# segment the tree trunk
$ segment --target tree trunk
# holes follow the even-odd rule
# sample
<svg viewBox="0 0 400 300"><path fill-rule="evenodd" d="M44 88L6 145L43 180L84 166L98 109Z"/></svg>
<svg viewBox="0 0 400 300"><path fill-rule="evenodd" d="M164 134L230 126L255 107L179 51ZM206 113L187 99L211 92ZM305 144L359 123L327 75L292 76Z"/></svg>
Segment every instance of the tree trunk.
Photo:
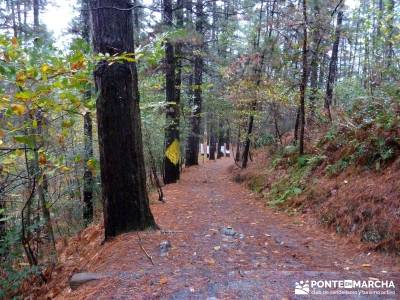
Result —
<svg viewBox="0 0 400 300"><path fill-rule="evenodd" d="M89 168L89 161L93 156L93 139L92 122L91 113L87 112L84 117L84 169L83 192L83 200L84 204L83 215L84 222L86 226L90 224L93 220L94 209L93 202L93 187L94 183L92 171Z"/></svg>
<svg viewBox="0 0 400 300"><path fill-rule="evenodd" d="M323 89L325 85L324 83L325 81L326 66L327 62L327 56L324 52L319 68L318 89Z"/></svg>
<svg viewBox="0 0 400 300"><path fill-rule="evenodd" d="M395 0L389 0L387 6L387 23L386 28L387 26L388 35L386 39L385 48L385 55L386 59L385 65L388 70L387 69L388 74L387 79L391 79L395 78L395 73L396 71L391 69L394 63L394 41L393 41L395 33L395 22L394 24L395 16Z"/></svg>
<svg viewBox="0 0 400 300"><path fill-rule="evenodd" d="M231 144L230 146L231 138L231 132L230 125L228 122L227 127L225 141L225 153L226 157L230 157L230 152Z"/></svg>
<svg viewBox="0 0 400 300"><path fill-rule="evenodd" d="M333 44L331 60L330 61L328 77L326 91L325 102L324 107L327 113L330 120L332 121L331 110L331 106L332 102L334 85L336 80L337 69L338 55L340 40L342 20L343 20L343 11L339 11L338 13L334 44Z"/></svg>
<svg viewBox="0 0 400 300"><path fill-rule="evenodd" d="M310 84L310 88L311 88L309 100L310 101L309 105L310 109L309 120L312 123L315 118L316 102L318 90L318 76L319 54L319 50L321 41L320 30L321 25L319 21L319 17L320 11L319 2L315 1L314 7L315 17L315 22L312 35L313 35L313 51L310 66L311 64Z"/></svg>
<svg viewBox="0 0 400 300"><path fill-rule="evenodd" d="M176 183L180 176L180 151L179 128L179 104L176 98L176 89L175 84L176 80L175 67L175 62L173 45L167 40L165 43L165 61L166 103L167 101L166 110L165 148L164 167L164 184ZM172 26L172 0L163 0L164 20L164 24L168 31Z"/></svg>
<svg viewBox="0 0 400 300"><path fill-rule="evenodd" d="M253 129L254 120L254 116L252 113L249 118L248 127L245 144L243 152L242 161L242 168L246 168L248 163L248 159L250 148L251 140L251 136ZM255 111L255 104L253 104L252 110Z"/></svg>
<svg viewBox="0 0 400 300"><path fill-rule="evenodd" d="M17 1L16 7L17 11L18 26L17 29L18 33L18 37L20 37L21 39L22 33L22 24L21 7L21 1Z"/></svg>
<svg viewBox="0 0 400 300"><path fill-rule="evenodd" d="M34 30L35 34L38 34L39 30L39 0L33 0L33 6L34 24Z"/></svg>
<svg viewBox="0 0 400 300"><path fill-rule="evenodd" d="M245 143L242 159L242 169L247 167L250 150L251 139L251 135L253 130L254 122L254 113L257 108L257 99L254 99L251 104L251 112L249 118L248 126ZM263 51L259 56L259 61L254 71L257 89L260 86L261 82L265 56L266 55L267 47L265 47ZM264 12L263 9L264 1L262 0L260 5L259 20L259 25L257 31L256 37L254 43L254 50L259 52L260 48L261 31L263 20L263 16ZM275 12L275 7L276 1L274 1L272 7L271 19L273 15ZM271 26L268 31L268 38L271 38L272 30ZM270 52L273 53L273 47Z"/></svg>
<svg viewBox="0 0 400 300"><path fill-rule="evenodd" d="M23 20L24 27L23 25L24 31L24 39L27 40L27 27L28 11L28 4L29 0L24 0L24 5L23 16L24 22Z"/></svg>
<svg viewBox="0 0 400 300"><path fill-rule="evenodd" d="M304 22L303 29L303 38L302 61L302 69L303 67L302 76L302 80L300 86L300 126L299 147L299 151L300 155L304 155L304 141L305 119L305 95L307 83L308 68L307 63L307 34L307 4L306 0L303 0L303 18Z"/></svg>
<svg viewBox="0 0 400 300"><path fill-rule="evenodd" d="M11 6L11 15L13 31L13 36L17 38L18 36L18 31L16 19L15 6L14 0L13 2L12 0L10 4Z"/></svg>
<svg viewBox="0 0 400 300"><path fill-rule="evenodd" d="M139 13L139 8L137 7L139 4L140 3L139 0L133 0L133 4L134 10L133 8L134 26L134 39L136 44L134 45L137 47L139 47L140 28Z"/></svg>
<svg viewBox="0 0 400 300"><path fill-rule="evenodd" d="M225 139L224 138L225 134L223 124L223 122L221 118L219 121L218 139L217 157L218 159L224 156L224 154L221 150L221 147L224 146Z"/></svg>
<svg viewBox="0 0 400 300"><path fill-rule="evenodd" d="M296 112L296 116L294 132L294 141L293 139L294 145L297 145L299 134L300 118L300 109L301 111L300 104L297 108Z"/></svg>
<svg viewBox="0 0 400 300"><path fill-rule="evenodd" d="M87 112L83 117L84 127L84 159L83 161L84 165L83 188L83 201L84 205L83 212L83 219L86 227L93 221L94 210L93 203L93 184L94 184L92 172L89 167L89 162L93 155L93 141L92 118L91 113ZM82 13L81 17L82 21L82 38L88 43L90 43L90 22L89 5L88 0L82 0ZM91 98L91 88L89 85L84 95L85 98L84 101L89 101Z"/></svg>
<svg viewBox="0 0 400 300"><path fill-rule="evenodd" d="M186 155L186 166L198 165L198 156L200 139L201 129L202 96L202 89L203 67L203 59L201 53L199 53L203 48L203 41L200 41L200 45L197 46L197 50L194 59L194 65L193 78L194 82L193 91L193 102L192 113L190 117L190 132L188 138L187 148ZM203 36L203 1L197 0L196 5L196 30L199 35Z"/></svg>
<svg viewBox="0 0 400 300"><path fill-rule="evenodd" d="M33 149L33 158L32 163L34 172L35 180L37 184L38 207L40 206L41 211L43 216L45 231L45 235L47 236L50 246L49 248L50 252L45 254L51 264L55 264L57 261L57 254L56 249L55 238L51 220L51 215L50 211L49 204L46 199L46 195L48 183L46 175L40 165L40 156L39 151L40 145L37 145L35 141ZM35 133L39 137L43 135L43 121L44 119L41 111L39 110L36 114L35 118L38 122L37 128ZM38 220L40 220L40 216L38 214Z"/></svg>
<svg viewBox="0 0 400 300"><path fill-rule="evenodd" d="M104 61L98 63L94 73L98 97L96 102L101 173L105 236L106 240L121 233L133 230L140 230L157 227L150 209L148 195L146 189L146 180L143 151L139 102L138 80L135 62L125 62L110 64ZM90 0L93 29L93 44L95 53L108 53L112 55L118 55L124 52L134 53L134 46L133 19L130 0Z"/></svg>
<svg viewBox="0 0 400 300"><path fill-rule="evenodd" d="M209 125L210 131L210 144L209 151L210 151L209 155L209 159L211 160L215 160L216 158L215 154L216 154L217 141L216 136L214 120L214 116L212 113L210 116L210 127Z"/></svg>
<svg viewBox="0 0 400 300"><path fill-rule="evenodd" d="M238 132L237 139L236 149L235 162L240 162L241 155L240 154L240 150L241 146L240 148L241 140L241 128L239 124L238 128Z"/></svg>
<svg viewBox="0 0 400 300"><path fill-rule="evenodd" d="M182 79L182 43L177 40L175 48L175 98L178 114L176 117L177 128L180 129L180 118L181 110L183 110L183 104L181 101ZM177 27L180 29L184 28L184 13L183 8L184 0L177 0L177 8L175 11L177 22ZM181 162L179 166L181 172L182 167ZM178 135L180 132L178 130ZM180 171L179 174L180 177ZM180 136L179 139L180 141Z"/></svg>
<svg viewBox="0 0 400 300"><path fill-rule="evenodd" d="M3 193L3 188L1 185L0 190L0 243L3 243L3 239L5 235L6 231L6 205L2 197ZM0 256L0 259L2 259L2 256Z"/></svg>

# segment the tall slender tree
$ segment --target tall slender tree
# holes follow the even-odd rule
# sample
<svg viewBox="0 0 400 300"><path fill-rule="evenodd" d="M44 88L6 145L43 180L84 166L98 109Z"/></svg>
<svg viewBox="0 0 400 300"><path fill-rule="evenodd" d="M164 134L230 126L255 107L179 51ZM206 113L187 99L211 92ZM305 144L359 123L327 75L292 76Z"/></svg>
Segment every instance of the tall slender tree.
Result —
<svg viewBox="0 0 400 300"><path fill-rule="evenodd" d="M336 80L337 72L337 68L339 48L340 42L342 22L343 20L343 12L341 8L340 9L337 16L337 21L334 41L332 49L332 53L329 66L328 78L327 81L325 101L324 106L330 120L332 120L331 109L333 94L334 85Z"/></svg>
<svg viewBox="0 0 400 300"><path fill-rule="evenodd" d="M102 60L98 64L94 73L98 96L96 104L97 114L103 206L105 234L105 240L124 232L157 227L149 206L149 201L146 189L146 181L143 152L139 103L138 80L135 62L123 62L112 64ZM134 41L132 5L130 0L90 0L90 10L92 14L93 36L93 46L96 53L119 55L123 53L134 53Z"/></svg>
<svg viewBox="0 0 400 300"><path fill-rule="evenodd" d="M266 53L267 49L266 46L260 53L260 46L262 30L262 26L264 11L264 7L265 1L261 0L260 9L258 17L258 23L256 36L253 43L254 51L257 52L257 62L254 68L254 78L256 82L257 89L260 86L262 78L262 73L264 68L265 58ZM251 136L253 132L254 122L254 114L257 108L257 99L253 99L251 103L251 110L248 122L246 137L244 147L242 158L242 168L247 168L248 160L250 153Z"/></svg>
<svg viewBox="0 0 400 300"><path fill-rule="evenodd" d="M322 30L321 25L322 27L320 12L320 5L319 0L314 0L313 10L314 14L314 23L312 29L312 50L310 66L310 92L309 103L310 111L308 120L312 122L314 120L315 116L316 103L318 90L318 70L320 55L320 45L322 40L321 31Z"/></svg>
<svg viewBox="0 0 400 300"><path fill-rule="evenodd" d="M300 86L300 113L299 118L300 126L299 145L299 149L300 155L304 155L304 142L305 120L305 95L307 86L308 68L307 54L308 42L308 32L307 28L308 24L307 11L307 0L303 0L302 10L303 12L303 35L302 58L302 76Z"/></svg>

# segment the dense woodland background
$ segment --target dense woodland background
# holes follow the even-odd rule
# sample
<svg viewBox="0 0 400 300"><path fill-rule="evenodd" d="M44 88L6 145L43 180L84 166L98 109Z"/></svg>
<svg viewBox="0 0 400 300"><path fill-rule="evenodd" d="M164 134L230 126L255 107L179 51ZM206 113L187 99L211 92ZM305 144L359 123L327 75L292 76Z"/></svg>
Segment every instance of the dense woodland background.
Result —
<svg viewBox="0 0 400 300"><path fill-rule="evenodd" d="M41 14L53 1L33 0L1 0L0 8L0 297L15 293L23 280L33 274L45 281L57 261L56 241L74 234L90 224L102 220L104 207L106 238L128 230L156 226L148 206L148 192L157 191L162 202L162 185L177 182L182 168L198 164L207 159L214 160L229 155L240 168L246 168L256 148L268 147L276 157L272 164L279 165L287 156L302 167L313 167L328 159L322 151L342 150L340 155L326 163L326 173L334 176L354 164L378 172L396 160L400 150L400 4L394 0L365 0L348 2L343 0L250 0L192 1L184 0L142 1L80 0L77 9L79 17L71 21L70 32L75 37L68 49L56 49L51 35L42 22ZM275 189L273 203L278 204L304 192L302 185L291 185ZM199 144L209 145L209 153L201 156Z"/></svg>

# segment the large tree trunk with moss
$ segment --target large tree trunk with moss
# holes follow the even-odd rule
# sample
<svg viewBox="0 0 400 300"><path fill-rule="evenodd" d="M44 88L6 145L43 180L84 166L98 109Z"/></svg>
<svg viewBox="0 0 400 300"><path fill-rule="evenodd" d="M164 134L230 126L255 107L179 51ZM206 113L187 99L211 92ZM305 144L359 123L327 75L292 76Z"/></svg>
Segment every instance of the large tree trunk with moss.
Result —
<svg viewBox="0 0 400 300"><path fill-rule="evenodd" d="M139 103L138 80L135 62L125 62L110 64L104 60L98 63L94 73L96 85L98 91L97 108L98 135L99 143L105 235L106 240L121 233L133 230L140 230L157 227L150 209L146 185ZM107 53L114 55L134 52L134 41L132 7L130 0L90 0L93 30L93 44L95 53Z"/></svg>

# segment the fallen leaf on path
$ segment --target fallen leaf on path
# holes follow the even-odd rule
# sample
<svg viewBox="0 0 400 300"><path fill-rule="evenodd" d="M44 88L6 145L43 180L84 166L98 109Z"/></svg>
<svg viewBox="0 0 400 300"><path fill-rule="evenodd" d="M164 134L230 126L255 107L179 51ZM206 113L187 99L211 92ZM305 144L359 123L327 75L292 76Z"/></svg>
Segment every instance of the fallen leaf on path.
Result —
<svg viewBox="0 0 400 300"><path fill-rule="evenodd" d="M362 264L361 267L368 268L372 266L369 264Z"/></svg>
<svg viewBox="0 0 400 300"><path fill-rule="evenodd" d="M164 284L168 283L168 278L165 276L161 276L159 283L162 285L164 285Z"/></svg>
<svg viewBox="0 0 400 300"><path fill-rule="evenodd" d="M205 262L210 265L215 265L215 260L211 258L207 258L203 260L205 261Z"/></svg>
<svg viewBox="0 0 400 300"><path fill-rule="evenodd" d="M216 251L220 250L222 248L219 246L215 246L214 249Z"/></svg>

